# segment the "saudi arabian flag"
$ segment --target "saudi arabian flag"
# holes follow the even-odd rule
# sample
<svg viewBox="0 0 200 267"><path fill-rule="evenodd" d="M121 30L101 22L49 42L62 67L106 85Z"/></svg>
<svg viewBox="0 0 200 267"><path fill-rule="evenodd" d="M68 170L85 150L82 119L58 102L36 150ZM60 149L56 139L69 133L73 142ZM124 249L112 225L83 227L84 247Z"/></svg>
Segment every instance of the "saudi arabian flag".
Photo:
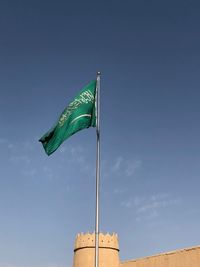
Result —
<svg viewBox="0 0 200 267"><path fill-rule="evenodd" d="M96 86L96 80L93 80L81 90L81 91L69 105L65 109L60 116L58 121L55 126L48 131L39 141L42 143L46 153L49 155L53 153L67 138L79 131L85 128L92 127L96 126L95 102Z"/></svg>

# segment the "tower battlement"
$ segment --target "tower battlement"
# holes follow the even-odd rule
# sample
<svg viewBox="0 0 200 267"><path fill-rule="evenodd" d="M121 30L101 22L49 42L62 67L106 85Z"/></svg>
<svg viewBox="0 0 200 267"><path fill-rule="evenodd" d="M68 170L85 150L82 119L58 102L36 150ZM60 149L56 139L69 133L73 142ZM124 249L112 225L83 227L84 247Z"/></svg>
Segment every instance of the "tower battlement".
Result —
<svg viewBox="0 0 200 267"><path fill-rule="evenodd" d="M77 235L75 240L74 251L84 248L94 248L95 246L95 233L81 233ZM100 233L99 236L99 248L108 248L113 249L119 251L119 247L118 236L116 233L111 234L107 233L106 234L102 233Z"/></svg>

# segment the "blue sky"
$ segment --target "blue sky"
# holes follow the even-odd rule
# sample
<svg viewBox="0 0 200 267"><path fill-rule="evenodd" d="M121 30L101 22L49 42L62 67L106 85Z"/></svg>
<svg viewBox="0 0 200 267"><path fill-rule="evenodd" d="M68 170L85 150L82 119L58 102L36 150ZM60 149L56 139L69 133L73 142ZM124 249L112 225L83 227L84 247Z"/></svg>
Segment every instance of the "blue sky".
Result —
<svg viewBox="0 0 200 267"><path fill-rule="evenodd" d="M100 229L104 232L118 232L120 242L120 256L122 260L140 257L171 250L198 245L200 241L200 196L199 192L200 184L200 126L199 122L200 112L200 30L199 1L143 1L66 1L10 0L1 2L0 13L0 121L1 125L0 138L0 267L71 267L73 259L73 245L76 233L94 231L95 167L95 129L91 128L80 132L69 139L50 157L46 156L38 139L53 125L60 113L85 84L95 78L97 70L102 71L101 110L102 144L101 163L101 204Z"/></svg>

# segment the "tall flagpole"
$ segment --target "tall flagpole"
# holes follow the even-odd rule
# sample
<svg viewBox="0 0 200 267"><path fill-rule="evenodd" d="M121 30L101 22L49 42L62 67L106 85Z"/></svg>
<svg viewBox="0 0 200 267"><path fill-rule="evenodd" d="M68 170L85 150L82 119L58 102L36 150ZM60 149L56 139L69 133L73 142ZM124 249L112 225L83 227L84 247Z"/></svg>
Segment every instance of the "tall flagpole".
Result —
<svg viewBox="0 0 200 267"><path fill-rule="evenodd" d="M97 71L96 95L96 124L97 144L97 149L96 154L97 152L96 159L96 207L95 226L95 267L99 267L99 197L100 177L100 77L101 73Z"/></svg>

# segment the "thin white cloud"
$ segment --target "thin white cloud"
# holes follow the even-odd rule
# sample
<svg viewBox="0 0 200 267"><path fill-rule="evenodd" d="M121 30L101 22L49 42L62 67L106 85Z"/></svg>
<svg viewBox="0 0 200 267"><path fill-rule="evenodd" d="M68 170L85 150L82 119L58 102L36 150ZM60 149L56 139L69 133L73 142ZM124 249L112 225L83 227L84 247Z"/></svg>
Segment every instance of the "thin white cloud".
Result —
<svg viewBox="0 0 200 267"><path fill-rule="evenodd" d="M172 197L171 195L167 193L162 193L164 194L157 194L152 195L149 197L144 198L139 204L135 206L136 212L140 218L141 216L144 218L149 219L147 220L152 220L159 216L160 212L164 209L167 209L168 207L180 205L181 203L181 199L179 198Z"/></svg>
<svg viewBox="0 0 200 267"><path fill-rule="evenodd" d="M18 265L7 263L0 263L0 267L21 267Z"/></svg>
<svg viewBox="0 0 200 267"><path fill-rule="evenodd" d="M136 206L136 207L140 205L141 205L142 201L143 203L144 197L140 197L136 196L135 198L134 196L133 203L134 201L134 206Z"/></svg>
<svg viewBox="0 0 200 267"><path fill-rule="evenodd" d="M121 201L121 206L125 207L126 208L130 208L132 207L137 209L141 205L143 200L145 199L137 196L136 197L132 198L134 197L129 197L128 199Z"/></svg>
<svg viewBox="0 0 200 267"><path fill-rule="evenodd" d="M142 163L141 160L129 160L128 162L127 160L125 172L128 177L129 177L133 176L138 168L140 168Z"/></svg>
<svg viewBox="0 0 200 267"><path fill-rule="evenodd" d="M30 142L32 141L23 141L22 144L21 143L23 149L27 151L33 151L35 147L34 143L35 145L35 139L34 141Z"/></svg>
<svg viewBox="0 0 200 267"><path fill-rule="evenodd" d="M22 174L27 177L32 177L30 178L36 177L37 172L36 169L28 169L26 170L22 170Z"/></svg>
<svg viewBox="0 0 200 267"><path fill-rule="evenodd" d="M124 189L119 188L115 188L113 191L114 194L119 195L124 194L126 190Z"/></svg>
<svg viewBox="0 0 200 267"><path fill-rule="evenodd" d="M91 162L88 156L88 152L84 147L80 146L74 146L66 150L63 146L63 148L61 153L67 153L69 157L65 158L65 162L66 162L71 165L75 165L75 168L79 167L78 168L81 172L88 173L88 172L90 173L94 171L94 166L92 166Z"/></svg>
<svg viewBox="0 0 200 267"><path fill-rule="evenodd" d="M182 201L179 198L171 199L168 198L164 199L163 198L159 199L152 199L152 197L148 200L148 204L147 201L137 209L138 214L139 213L145 213L149 211L157 210L161 208L166 208L166 207L179 204Z"/></svg>
<svg viewBox="0 0 200 267"><path fill-rule="evenodd" d="M117 157L114 161L112 168L113 171L116 172L120 170L123 160L124 160L122 156L118 156L120 157Z"/></svg>
<svg viewBox="0 0 200 267"><path fill-rule="evenodd" d="M140 169L142 165L142 161L140 159L136 159L132 158L131 159L127 159L121 155L120 155L109 164L104 164L104 172L106 176L112 177L113 175L123 177L134 177L136 173L136 171Z"/></svg>
<svg viewBox="0 0 200 267"><path fill-rule="evenodd" d="M0 138L0 145L8 143L7 142L7 140L3 138Z"/></svg>
<svg viewBox="0 0 200 267"><path fill-rule="evenodd" d="M10 149L10 150L14 148L14 144L10 143L8 143L8 147L7 145L8 149Z"/></svg>
<svg viewBox="0 0 200 267"><path fill-rule="evenodd" d="M80 171L85 173L94 171L94 166L91 165L90 160L87 159L88 154L83 147L79 146L67 147L63 146L59 149L60 153L60 166L56 166L56 171L53 163L51 166L51 161L46 158L42 159L43 165L37 163L39 159L40 154L36 156L35 149L37 145L37 140L27 140L19 142L10 142L8 139L0 138L0 145L4 146L4 149L9 148L7 155L7 160L14 166L16 171L24 176L31 177L36 177L36 174L38 174L38 177L42 175L45 178L52 180L58 177L64 166L66 167L66 163L70 168L81 170ZM42 155L43 151L42 150L41 157ZM59 152L57 156L59 157Z"/></svg>
<svg viewBox="0 0 200 267"><path fill-rule="evenodd" d="M51 167L45 165L45 166L42 167L43 172L45 176L46 176L48 180L52 180L57 177L54 173L55 172L51 169L53 168L49 168Z"/></svg>
<svg viewBox="0 0 200 267"><path fill-rule="evenodd" d="M9 149L10 149L14 148L15 144L14 146L14 143L13 143L7 139L5 138L0 138L0 145L5 146Z"/></svg>
<svg viewBox="0 0 200 267"><path fill-rule="evenodd" d="M132 198L130 198L126 200L121 202L121 206L127 208L131 208L133 204Z"/></svg>
<svg viewBox="0 0 200 267"><path fill-rule="evenodd" d="M136 219L138 222L143 219L149 220L153 220L159 216L161 211L168 208L169 207L173 206L177 206L181 204L181 198L170 197L172 195L165 193L162 194L155 194L148 197L133 197L135 198L130 197L125 200L121 201L121 206L125 208L134 210L135 211Z"/></svg>
<svg viewBox="0 0 200 267"><path fill-rule="evenodd" d="M34 142L32 141L11 142L7 139L4 139L0 138L0 142L4 144L5 144L4 148L7 151L5 160L11 164L14 169L16 174L21 175L28 177L32 177L30 178L36 177L37 172L36 169L37 169L35 165L35 155L33 152L34 146Z"/></svg>
<svg viewBox="0 0 200 267"><path fill-rule="evenodd" d="M62 146L59 150L60 153L63 154L66 152L67 148L64 146Z"/></svg>
<svg viewBox="0 0 200 267"><path fill-rule="evenodd" d="M30 159L27 155L12 155L10 158L11 163L16 164L30 164L31 160Z"/></svg>
<svg viewBox="0 0 200 267"><path fill-rule="evenodd" d="M34 140L29 140L18 142L14 142L8 139L4 138L0 138L0 145L4 145L9 149L14 149L14 147L16 151L18 151L16 150L25 152L29 151L33 151L34 147L35 149L36 141Z"/></svg>

